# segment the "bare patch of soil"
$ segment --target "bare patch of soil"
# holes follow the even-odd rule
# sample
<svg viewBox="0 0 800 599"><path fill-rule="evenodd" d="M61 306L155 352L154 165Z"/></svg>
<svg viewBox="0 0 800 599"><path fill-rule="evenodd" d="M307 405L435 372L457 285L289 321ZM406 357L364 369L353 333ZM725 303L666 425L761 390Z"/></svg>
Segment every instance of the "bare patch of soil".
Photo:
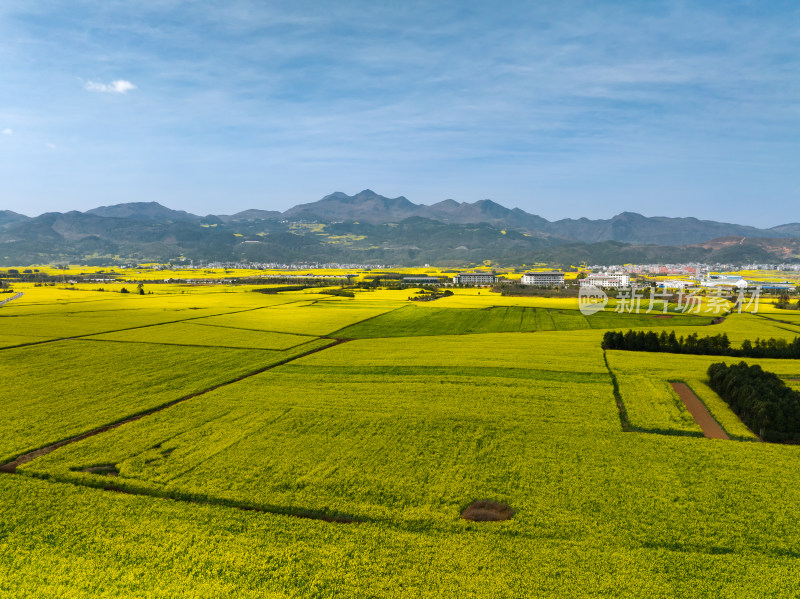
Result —
<svg viewBox="0 0 800 599"><path fill-rule="evenodd" d="M715 317L714 319L713 317L711 324L720 324L724 322L725 318L723 317Z"/></svg>
<svg viewBox="0 0 800 599"><path fill-rule="evenodd" d="M116 466L108 464L110 465L102 465L94 466L79 470L81 472L96 474L106 476L118 476L120 473Z"/></svg>
<svg viewBox="0 0 800 599"><path fill-rule="evenodd" d="M514 510L508 505L492 500L477 500L466 507L461 514L462 519L474 521L501 521L510 519L514 514Z"/></svg>
<svg viewBox="0 0 800 599"><path fill-rule="evenodd" d="M671 314L657 314L659 315L654 315L653 318L658 319L672 319L674 316Z"/></svg>
<svg viewBox="0 0 800 599"><path fill-rule="evenodd" d="M685 406L701 429L705 437L710 438L730 440L729 436L712 416L704 404L696 395L686 383L680 382L672 382L671 385L683 402Z"/></svg>

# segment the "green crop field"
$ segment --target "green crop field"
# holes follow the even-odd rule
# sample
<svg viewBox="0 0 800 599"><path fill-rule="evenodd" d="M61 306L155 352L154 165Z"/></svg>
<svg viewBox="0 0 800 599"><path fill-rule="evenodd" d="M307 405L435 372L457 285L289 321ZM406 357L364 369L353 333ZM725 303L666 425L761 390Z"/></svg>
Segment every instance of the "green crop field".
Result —
<svg viewBox="0 0 800 599"><path fill-rule="evenodd" d="M0 331L0 393L5 417L0 424L0 463L41 447L48 449L0 478L0 597L244 597L790 597L800 595L800 528L794 515L800 502L799 447L761 443L707 385L705 370L720 357L604 350L599 346L605 329L677 330L677 334L728 334L734 344L757 337L794 336L781 323L750 315L733 315L714 325L710 318L602 312L586 317L564 299L508 298L465 290L426 306L407 302L407 292L377 290L346 298L297 291L268 295L232 288L223 293L189 289L145 296L28 288L24 302L0 307L0 323L17 323ZM732 440L707 439L668 383L685 381ZM514 509L511 520L476 523L460 518L461 510L478 498L504 502ZM786 379L800 378L800 364L793 360L747 360ZM142 417L83 438L78 435L144 413Z"/></svg>
<svg viewBox="0 0 800 599"><path fill-rule="evenodd" d="M578 310L512 306L489 306L482 309L439 308L423 306L406 305L390 312L337 331L334 335L350 339L487 333L496 332L524 332L554 330L575 330L592 328L643 327L659 326L664 321L648 314L634 314L606 312L585 316ZM710 324L712 318L678 315L668 322L674 326L700 326Z"/></svg>
<svg viewBox="0 0 800 599"><path fill-rule="evenodd" d="M392 309L392 305L377 305L365 302L330 299L303 301L299 295L300 301L294 302L264 310L223 315L200 319L197 323L253 330L310 335L328 335L341 328L379 315Z"/></svg>

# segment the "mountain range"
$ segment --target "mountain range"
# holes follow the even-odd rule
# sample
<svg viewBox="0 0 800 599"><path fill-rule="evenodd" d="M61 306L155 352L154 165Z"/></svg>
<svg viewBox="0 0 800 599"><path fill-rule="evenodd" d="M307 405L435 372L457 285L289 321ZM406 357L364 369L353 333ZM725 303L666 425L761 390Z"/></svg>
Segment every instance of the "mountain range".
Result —
<svg viewBox="0 0 800 599"><path fill-rule="evenodd" d="M168 208L155 202L137 202L98 207L85 212L47 213L31 218L9 210L0 210L0 265L26 265L59 261L106 264L112 261L164 261L180 256L200 260L283 262L306 261L375 262L404 264L435 263L461 264L491 260L501 263L531 264L535 262L590 263L707 261L712 262L779 262L796 260L800 251L800 223L791 223L767 229L693 218L648 217L627 211L608 219L566 219L551 221L517 208L510 209L490 200L467 203L448 199L432 205L415 204L404 197L388 198L367 189L353 196L338 191L315 202L297 205L283 212L253 209L230 215L198 215Z"/></svg>

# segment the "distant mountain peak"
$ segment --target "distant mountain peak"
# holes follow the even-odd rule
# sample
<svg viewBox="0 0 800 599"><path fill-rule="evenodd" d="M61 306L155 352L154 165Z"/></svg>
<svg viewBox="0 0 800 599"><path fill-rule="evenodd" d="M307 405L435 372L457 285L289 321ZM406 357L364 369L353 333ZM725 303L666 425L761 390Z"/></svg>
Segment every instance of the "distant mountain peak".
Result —
<svg viewBox="0 0 800 599"><path fill-rule="evenodd" d="M25 221L30 219L30 217L20 214L10 210L0 210L0 226L13 223Z"/></svg>
<svg viewBox="0 0 800 599"><path fill-rule="evenodd" d="M324 197L316 202L298 205L284 212L283 217L299 217L304 219L315 217L325 220L356 220L374 223L402 220L418 214L420 206L415 205L406 198L402 196L391 198L380 195L369 189L365 189L351 197L343 192L335 192Z"/></svg>
<svg viewBox="0 0 800 599"><path fill-rule="evenodd" d="M446 199L441 201L430 206L431 208L436 206L441 207L457 207L463 204L453 199Z"/></svg>
<svg viewBox="0 0 800 599"><path fill-rule="evenodd" d="M152 201L150 202L136 202L124 203L108 206L103 206L89 210L85 212L87 214L104 217L126 218L154 220L191 221L200 220L201 217L181 210L173 210L162 205L157 202Z"/></svg>
<svg viewBox="0 0 800 599"><path fill-rule="evenodd" d="M344 192L337 191L323 197L320 201L324 201L337 200L346 199L350 197Z"/></svg>

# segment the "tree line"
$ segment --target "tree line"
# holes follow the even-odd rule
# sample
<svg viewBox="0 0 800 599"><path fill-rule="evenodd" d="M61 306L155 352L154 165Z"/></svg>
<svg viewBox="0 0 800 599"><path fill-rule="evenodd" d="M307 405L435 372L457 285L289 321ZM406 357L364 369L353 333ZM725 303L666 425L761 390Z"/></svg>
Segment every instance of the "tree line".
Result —
<svg viewBox="0 0 800 599"><path fill-rule="evenodd" d="M780 294L778 302L774 303L774 306L781 309L790 310L800 310L800 298L796 302L792 302L792 299L787 292L784 291ZM800 287L798 287L798 292L800 292Z"/></svg>
<svg viewBox="0 0 800 599"><path fill-rule="evenodd" d="M711 365L708 370L711 388L723 399L748 427L759 435L763 441L783 442L800 441L800 393L790 388L775 374L764 370L758 365L749 366L745 361L728 367L725 363L716 363Z"/></svg>
<svg viewBox="0 0 800 599"><path fill-rule="evenodd" d="M661 352L701 355L717 355L738 357L791 359L800 359L800 337L795 337L794 341L772 338L762 340L758 338L754 341L744 340L740 348L733 348L726 333L699 337L696 333L678 337L673 329L668 335L665 330L660 333L628 330L628 332L616 331L609 331L604 334L601 348L634 351Z"/></svg>

